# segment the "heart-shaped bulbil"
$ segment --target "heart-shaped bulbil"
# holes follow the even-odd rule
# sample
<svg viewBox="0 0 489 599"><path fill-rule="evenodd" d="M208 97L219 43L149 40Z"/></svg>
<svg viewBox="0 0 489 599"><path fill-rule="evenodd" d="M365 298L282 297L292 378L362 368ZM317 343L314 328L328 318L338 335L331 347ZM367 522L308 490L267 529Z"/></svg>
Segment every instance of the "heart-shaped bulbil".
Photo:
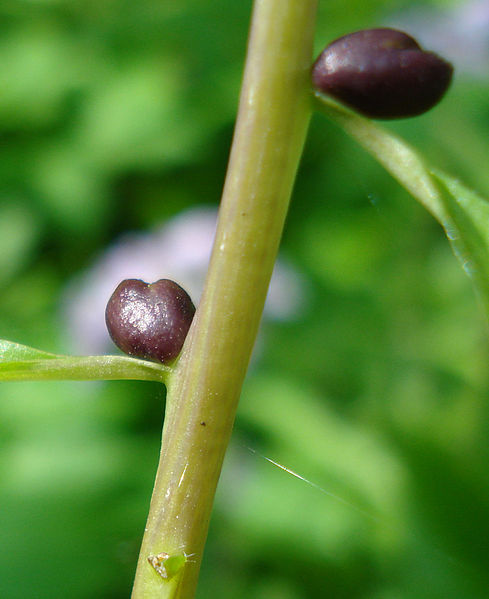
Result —
<svg viewBox="0 0 489 599"><path fill-rule="evenodd" d="M166 363L177 357L181 350L196 309L186 291L173 281L165 279L149 284L137 279L127 279L120 283L109 300L106 310L106 322L109 333L113 341L123 352L136 357Z"/></svg>
<svg viewBox="0 0 489 599"><path fill-rule="evenodd" d="M419 115L433 107L442 98L450 83L453 71L452 65L432 52L424 51L412 37L400 31L386 28L379 28L355 32L335 40L324 49L314 64L312 72L313 83L316 89L337 99L359 112L369 117L383 119L401 118Z"/></svg>

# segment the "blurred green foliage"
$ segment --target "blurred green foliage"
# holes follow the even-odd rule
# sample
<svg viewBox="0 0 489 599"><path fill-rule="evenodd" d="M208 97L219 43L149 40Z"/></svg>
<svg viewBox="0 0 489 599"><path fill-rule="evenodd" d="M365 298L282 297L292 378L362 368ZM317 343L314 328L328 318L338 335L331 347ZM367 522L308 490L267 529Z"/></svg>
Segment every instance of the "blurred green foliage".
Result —
<svg viewBox="0 0 489 599"><path fill-rule="evenodd" d="M487 597L489 581L489 434L487 329L469 281L455 260L440 227L360 149L323 117L314 116L283 240L283 254L306 277L308 304L294 321L263 323L260 345L245 387L216 502L198 597L204 598L467 599ZM251 2L124 0L5 0L0 7L0 336L54 352L66 349L60 303L66 285L124 231L149 229L193 205L218 203L235 116ZM7 598L114 598L128 597L158 458L165 390L153 383L3 383L0 390L0 596ZM460 74L446 100L432 112L416 119L388 124L436 163L487 194L488 81L472 81ZM346 31L383 24L394 11L418 4L404 1L341 2L321 1L316 48ZM263 454L314 482L313 486L272 465ZM452 2L431 2L442 9Z"/></svg>

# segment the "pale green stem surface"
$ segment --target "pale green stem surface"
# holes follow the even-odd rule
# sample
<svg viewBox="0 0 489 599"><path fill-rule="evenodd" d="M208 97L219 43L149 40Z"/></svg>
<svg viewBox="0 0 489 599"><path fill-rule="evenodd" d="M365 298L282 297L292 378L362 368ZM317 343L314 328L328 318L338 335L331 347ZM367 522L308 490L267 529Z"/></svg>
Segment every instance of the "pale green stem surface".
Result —
<svg viewBox="0 0 489 599"><path fill-rule="evenodd" d="M309 77L317 0L255 0L245 73L233 145L219 216L218 228L203 296L179 361L169 381L167 407L159 466L135 581L132 599L191 599L194 595L216 487L224 455L232 429L241 388L258 328L311 112ZM148 557L164 553L172 555L192 554L172 578L164 579L148 562Z"/></svg>

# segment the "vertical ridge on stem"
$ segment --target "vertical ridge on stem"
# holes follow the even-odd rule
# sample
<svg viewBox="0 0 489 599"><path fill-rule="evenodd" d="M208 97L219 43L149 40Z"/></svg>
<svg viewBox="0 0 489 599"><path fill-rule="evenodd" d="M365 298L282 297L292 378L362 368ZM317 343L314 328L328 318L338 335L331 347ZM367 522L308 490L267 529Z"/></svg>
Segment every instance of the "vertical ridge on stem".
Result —
<svg viewBox="0 0 489 599"><path fill-rule="evenodd" d="M309 78L317 0L255 0L245 71L238 116L220 210L216 237L203 295L178 364L169 384L166 416L160 461L134 587L133 599L152 598L191 599L194 595L216 487L224 455L232 429L238 400L259 324L311 112ZM176 576L168 581L156 576L147 560L148 555L171 554L179 551L196 554Z"/></svg>

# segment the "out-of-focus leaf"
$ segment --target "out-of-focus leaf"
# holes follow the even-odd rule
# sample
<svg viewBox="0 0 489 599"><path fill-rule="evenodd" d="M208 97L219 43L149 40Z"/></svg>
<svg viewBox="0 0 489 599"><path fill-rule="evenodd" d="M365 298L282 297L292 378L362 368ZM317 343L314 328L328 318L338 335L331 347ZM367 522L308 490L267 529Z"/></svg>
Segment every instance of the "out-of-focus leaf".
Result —
<svg viewBox="0 0 489 599"><path fill-rule="evenodd" d="M145 166L149 164L160 164L163 156L167 160L181 160L197 141L198 135L181 112L179 100L184 82L183 75L177 63L151 61L147 62L143 60L126 66L125 70L113 74L111 78L100 82L86 106L81 122L79 144L86 154L96 161L106 171Z"/></svg>
<svg viewBox="0 0 489 599"><path fill-rule="evenodd" d="M0 203L0 282L3 283L16 273L19 269L23 267L33 251L38 239L40 227L33 212L21 202L12 201L2 197Z"/></svg>
<svg viewBox="0 0 489 599"><path fill-rule="evenodd" d="M73 42L73 38L66 34L56 23L39 18L32 19L32 23L12 29L5 27L0 42L0 55L3 67L0 73L0 124L9 129L13 127L27 128L46 125L59 119L63 101L67 94L75 88L84 69L83 63L77 55L77 47Z"/></svg>
<svg viewBox="0 0 489 599"><path fill-rule="evenodd" d="M372 121L353 112L323 94L316 93L317 104L321 110L340 125L382 164L442 225L457 257L461 262L466 273L470 275L482 297L487 313L489 314L489 202L464 186L454 178L428 166L423 158L412 147L392 133L385 130Z"/></svg>
<svg viewBox="0 0 489 599"><path fill-rule="evenodd" d="M0 340L0 381L70 380L118 380L122 379L147 380L163 382L170 371L168 367L147 361L123 356L96 356L76 357L56 355L12 342L5 340Z"/></svg>

